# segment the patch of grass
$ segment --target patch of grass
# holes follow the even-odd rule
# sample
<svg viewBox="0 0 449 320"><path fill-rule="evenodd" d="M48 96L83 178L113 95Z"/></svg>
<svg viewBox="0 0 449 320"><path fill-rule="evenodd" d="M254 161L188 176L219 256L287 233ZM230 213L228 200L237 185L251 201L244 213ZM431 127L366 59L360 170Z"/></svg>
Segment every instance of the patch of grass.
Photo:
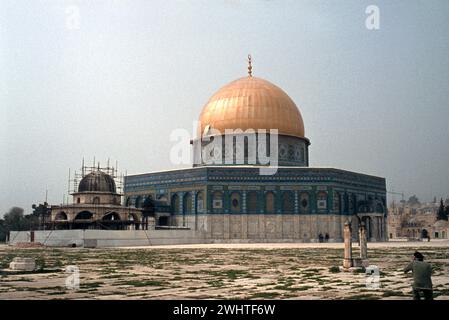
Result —
<svg viewBox="0 0 449 320"><path fill-rule="evenodd" d="M140 281L133 280L129 281L125 281L120 284L124 285L127 285L137 287L156 286L163 286L165 283L161 281L151 281L153 280L145 281Z"/></svg>
<svg viewBox="0 0 449 320"><path fill-rule="evenodd" d="M224 285L224 284L222 280L211 280L206 282L209 286L214 287L223 287Z"/></svg>
<svg viewBox="0 0 449 320"><path fill-rule="evenodd" d="M230 270L214 271L207 271L205 272L216 277L224 277L222 276L229 278L230 280L234 280L240 277L244 277L249 278L253 277L248 271L242 270L228 269ZM193 273L202 273L198 271L196 272L190 272Z"/></svg>
<svg viewBox="0 0 449 320"><path fill-rule="evenodd" d="M35 281L33 279L25 278L21 277L23 278L14 279L10 280L3 280L2 278L1 282L3 283L10 282L31 282Z"/></svg>
<svg viewBox="0 0 449 320"><path fill-rule="evenodd" d="M36 290L36 291L38 290L40 291L45 290L43 291L47 290L51 290L53 291L57 290L61 292L61 291L65 291L66 290L65 287L59 286L56 286L52 287L45 287L33 288L35 287L31 288L26 288L31 291Z"/></svg>
<svg viewBox="0 0 449 320"><path fill-rule="evenodd" d="M304 291L314 288L313 286L301 286L303 287L299 287L291 288L291 290L298 291Z"/></svg>
<svg viewBox="0 0 449 320"><path fill-rule="evenodd" d="M340 271L339 267L335 266L333 266L329 268L329 272L334 273L339 273Z"/></svg>
<svg viewBox="0 0 449 320"><path fill-rule="evenodd" d="M353 288L365 288L366 286L366 284L361 284L355 283L357 284L353 284L352 287Z"/></svg>
<svg viewBox="0 0 449 320"><path fill-rule="evenodd" d="M85 282L87 283L83 283L82 286L84 288L97 288L101 286L102 284L103 286L103 282Z"/></svg>
<svg viewBox="0 0 449 320"><path fill-rule="evenodd" d="M62 291L55 291L53 292L47 292L46 295L62 295L66 293Z"/></svg>
<svg viewBox="0 0 449 320"><path fill-rule="evenodd" d="M53 273L57 272L61 272L61 270L59 269L36 269L38 270L30 271L6 271L4 270L0 271L0 275L4 276L13 275L19 275L36 274Z"/></svg>
<svg viewBox="0 0 449 320"><path fill-rule="evenodd" d="M322 286L324 287L319 288L324 291L332 290L335 288L327 286Z"/></svg>
<svg viewBox="0 0 449 320"><path fill-rule="evenodd" d="M405 296L405 294L401 291L386 290L388 291L384 291L382 295L384 297L401 296Z"/></svg>
<svg viewBox="0 0 449 320"><path fill-rule="evenodd" d="M258 299L256 298L270 299L278 297L281 294L277 292L259 292L254 294L247 298L250 299Z"/></svg>
<svg viewBox="0 0 449 320"><path fill-rule="evenodd" d="M201 287L188 287L187 290L190 291L195 291L199 289L201 289Z"/></svg>
<svg viewBox="0 0 449 320"><path fill-rule="evenodd" d="M259 283L255 285L257 286L255 287L261 287L266 286L273 285L273 283Z"/></svg>
<svg viewBox="0 0 449 320"><path fill-rule="evenodd" d="M323 270L316 268L307 268L309 269L305 269L304 272L309 273L317 273Z"/></svg>
<svg viewBox="0 0 449 320"><path fill-rule="evenodd" d="M117 279L119 278L130 277L134 275L118 274L107 274L109 275L102 276L101 279Z"/></svg>
<svg viewBox="0 0 449 320"><path fill-rule="evenodd" d="M380 298L380 297L375 295L369 294L356 294L358 295L354 295L347 297L347 299L352 300L379 300Z"/></svg>
<svg viewBox="0 0 449 320"><path fill-rule="evenodd" d="M363 267L357 268L355 271L354 269L354 273L366 273L366 268L362 266Z"/></svg>
<svg viewBox="0 0 449 320"><path fill-rule="evenodd" d="M445 288L447 289L440 289L434 290L433 295L434 297L443 296L449 296L449 289Z"/></svg>

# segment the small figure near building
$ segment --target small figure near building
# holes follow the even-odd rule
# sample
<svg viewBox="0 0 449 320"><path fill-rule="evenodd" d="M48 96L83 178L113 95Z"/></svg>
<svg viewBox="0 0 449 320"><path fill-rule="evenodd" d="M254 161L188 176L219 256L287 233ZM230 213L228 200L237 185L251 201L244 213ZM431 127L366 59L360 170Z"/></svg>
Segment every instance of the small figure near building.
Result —
<svg viewBox="0 0 449 320"><path fill-rule="evenodd" d="M405 273L412 271L414 280L412 285L413 291L414 300L421 300L421 294L423 295L425 300L433 300L433 296L431 276L432 269L430 264L424 261L424 256L420 252L416 251L414 255L413 261L405 267L404 272Z"/></svg>

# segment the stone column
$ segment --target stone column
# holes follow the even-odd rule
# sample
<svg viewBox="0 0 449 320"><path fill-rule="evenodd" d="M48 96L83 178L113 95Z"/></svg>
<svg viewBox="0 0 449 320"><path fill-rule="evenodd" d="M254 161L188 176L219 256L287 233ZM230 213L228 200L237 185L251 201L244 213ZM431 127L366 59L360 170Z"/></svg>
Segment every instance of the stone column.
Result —
<svg viewBox="0 0 449 320"><path fill-rule="evenodd" d="M376 216L375 216L371 218L371 222L372 232L371 231L372 241L374 242L379 241L378 238L378 220Z"/></svg>
<svg viewBox="0 0 449 320"><path fill-rule="evenodd" d="M242 213L246 214L247 212L247 201L246 199L247 193L244 189L244 191L242 191L241 196L241 213Z"/></svg>
<svg viewBox="0 0 449 320"><path fill-rule="evenodd" d="M185 193L184 192L180 192L179 197L179 210L182 215L182 226L186 226L186 215L184 207L184 197Z"/></svg>
<svg viewBox="0 0 449 320"><path fill-rule="evenodd" d="M298 190L294 191L294 213L297 214L299 213L299 202L298 191L296 191Z"/></svg>
<svg viewBox="0 0 449 320"><path fill-rule="evenodd" d="M381 217L377 217L378 229L378 241L382 241L382 221Z"/></svg>
<svg viewBox="0 0 449 320"><path fill-rule="evenodd" d="M349 268L353 266L352 253L352 236L351 223L347 220L344 225L344 256L343 267L345 268Z"/></svg>
<svg viewBox="0 0 449 320"><path fill-rule="evenodd" d="M360 250L360 258L363 260L367 259L367 243L366 228L364 222L361 222L361 224L359 228L359 232Z"/></svg>
<svg viewBox="0 0 449 320"><path fill-rule="evenodd" d="M198 191L193 191L192 194L192 207L191 211L194 215L194 221L195 231L198 230L198 220L197 203L197 195Z"/></svg>

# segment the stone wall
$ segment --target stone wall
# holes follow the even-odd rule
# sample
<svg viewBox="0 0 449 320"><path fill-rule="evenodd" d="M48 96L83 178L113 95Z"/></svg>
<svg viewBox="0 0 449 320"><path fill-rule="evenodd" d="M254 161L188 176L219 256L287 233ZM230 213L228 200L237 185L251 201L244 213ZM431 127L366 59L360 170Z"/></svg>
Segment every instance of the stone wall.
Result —
<svg viewBox="0 0 449 320"><path fill-rule="evenodd" d="M35 231L34 240L48 246L70 246L75 245L79 247L114 247L206 243L229 242L240 243L255 242L318 242L320 233L323 237L328 233L330 242L343 242L343 228L346 220L351 220L356 231L358 225L354 217L342 215L328 214L303 215L293 214L203 214L199 215L174 216L179 227L185 223L185 229L146 230L66 230ZM10 244L15 244L21 242L29 242L31 238L30 231L10 232ZM371 241L386 241L386 234L380 235L381 226L376 224ZM373 223L384 223L379 219L373 219ZM354 232L354 240L357 240L358 232Z"/></svg>
<svg viewBox="0 0 449 320"><path fill-rule="evenodd" d="M313 214L309 215L287 214L209 214L207 215L198 215L174 216L178 225L182 225L205 233L206 238L213 242L311 242L315 242L319 241L319 234L325 236L326 232L329 236L329 242L343 242L343 229L345 221L355 219L350 216L331 214ZM383 234L375 234L369 241L386 241L386 236L384 232ZM377 226L376 230L380 230L381 226ZM379 218L376 222L382 223ZM354 238L357 239L357 231Z"/></svg>
<svg viewBox="0 0 449 320"><path fill-rule="evenodd" d="M162 245L187 244L202 243L206 241L203 233L192 230L103 230L87 230L62 230L34 231L34 241L39 242L47 246L68 247L75 245L78 247L112 247L135 246ZM30 242L31 236L30 231L12 231L10 234L10 244L14 245L21 242Z"/></svg>

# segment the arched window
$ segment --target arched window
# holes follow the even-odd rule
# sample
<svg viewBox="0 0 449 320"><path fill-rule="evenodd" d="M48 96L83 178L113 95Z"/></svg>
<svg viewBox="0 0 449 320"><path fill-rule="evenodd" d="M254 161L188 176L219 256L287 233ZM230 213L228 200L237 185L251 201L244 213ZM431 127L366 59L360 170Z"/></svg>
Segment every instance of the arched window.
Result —
<svg viewBox="0 0 449 320"><path fill-rule="evenodd" d="M383 213L384 211L383 207L381 203L378 203L376 206L376 212L379 213Z"/></svg>
<svg viewBox="0 0 449 320"><path fill-rule="evenodd" d="M176 194L174 194L171 199L171 203L172 209L175 214L179 214L180 210L180 205L179 196Z"/></svg>
<svg viewBox="0 0 449 320"><path fill-rule="evenodd" d="M119 214L115 212L112 212L105 214L102 219L104 221L117 221L121 220Z"/></svg>
<svg viewBox="0 0 449 320"><path fill-rule="evenodd" d="M138 196L135 201L135 207L137 208L141 208L142 206L142 197L140 196Z"/></svg>
<svg viewBox="0 0 449 320"><path fill-rule="evenodd" d="M363 217L362 220L365 224L366 231L367 237L368 239L372 238L372 222L370 217Z"/></svg>
<svg viewBox="0 0 449 320"><path fill-rule="evenodd" d="M355 203L354 205L354 200L352 194L348 194L348 213L353 213L354 211Z"/></svg>
<svg viewBox="0 0 449 320"><path fill-rule="evenodd" d="M268 213L274 213L275 209L275 196L273 192L270 191L265 194L265 212Z"/></svg>
<svg viewBox="0 0 449 320"><path fill-rule="evenodd" d="M92 219L93 215L91 212L87 211L83 211L81 212L80 212L76 215L75 220L87 220Z"/></svg>
<svg viewBox="0 0 449 320"><path fill-rule="evenodd" d="M146 208L152 208L153 206L153 199L151 195L148 195L143 202L143 207Z"/></svg>
<svg viewBox="0 0 449 320"><path fill-rule="evenodd" d="M300 211L301 213L305 213L309 211L309 194L306 192L302 192L300 195L299 203L300 205Z"/></svg>
<svg viewBox="0 0 449 320"><path fill-rule="evenodd" d="M125 202L125 206L130 206L131 205L131 201L130 197L127 197Z"/></svg>
<svg viewBox="0 0 449 320"><path fill-rule="evenodd" d="M241 198L239 193L237 192L233 192L230 196L230 207L232 212L240 212L241 210Z"/></svg>
<svg viewBox="0 0 449 320"><path fill-rule="evenodd" d="M221 212L223 208L223 193L219 191L217 191L213 193L212 198L212 208L214 212Z"/></svg>
<svg viewBox="0 0 449 320"><path fill-rule="evenodd" d="M327 193L322 191L317 193L317 208L320 209L327 209Z"/></svg>
<svg viewBox="0 0 449 320"><path fill-rule="evenodd" d="M67 214L64 212L60 212L56 214L55 219L56 220L67 220Z"/></svg>
<svg viewBox="0 0 449 320"><path fill-rule="evenodd" d="M190 214L192 211L192 197L190 191L183 196L183 213L186 214Z"/></svg>
<svg viewBox="0 0 449 320"><path fill-rule="evenodd" d="M204 212L204 196L202 191L198 191L196 195L196 212Z"/></svg>
<svg viewBox="0 0 449 320"><path fill-rule="evenodd" d="M158 221L158 225L161 226L168 226L169 222L168 217L166 216L162 216L160 217L159 217Z"/></svg>
<svg viewBox="0 0 449 320"><path fill-rule="evenodd" d="M94 197L93 200L93 204L100 204L100 197Z"/></svg>
<svg viewBox="0 0 449 320"><path fill-rule="evenodd" d="M341 213L341 194L339 192L335 192L334 195L333 203L334 209L337 213Z"/></svg>
<svg viewBox="0 0 449 320"><path fill-rule="evenodd" d="M251 213L256 213L257 211L257 193L255 192L249 192L247 195L247 211Z"/></svg>
<svg viewBox="0 0 449 320"><path fill-rule="evenodd" d="M293 213L294 211L294 198L292 192L288 191L284 191L282 195L282 213Z"/></svg>

